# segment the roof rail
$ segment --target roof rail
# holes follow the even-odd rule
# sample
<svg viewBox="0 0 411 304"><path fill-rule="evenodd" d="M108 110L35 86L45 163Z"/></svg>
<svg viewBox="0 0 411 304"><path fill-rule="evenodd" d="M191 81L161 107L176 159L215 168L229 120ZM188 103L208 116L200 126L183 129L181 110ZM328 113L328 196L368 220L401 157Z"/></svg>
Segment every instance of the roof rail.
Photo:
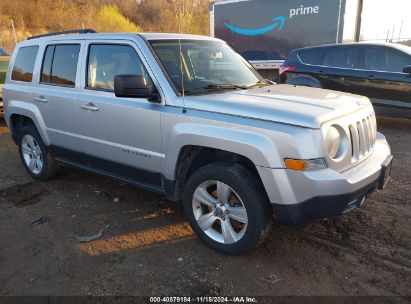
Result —
<svg viewBox="0 0 411 304"><path fill-rule="evenodd" d="M45 34L37 35L28 37L27 40L33 39L50 36L60 35L77 33L80 34L93 33L97 33L95 30L91 29L79 29L77 30L71 30L56 32L52 32Z"/></svg>

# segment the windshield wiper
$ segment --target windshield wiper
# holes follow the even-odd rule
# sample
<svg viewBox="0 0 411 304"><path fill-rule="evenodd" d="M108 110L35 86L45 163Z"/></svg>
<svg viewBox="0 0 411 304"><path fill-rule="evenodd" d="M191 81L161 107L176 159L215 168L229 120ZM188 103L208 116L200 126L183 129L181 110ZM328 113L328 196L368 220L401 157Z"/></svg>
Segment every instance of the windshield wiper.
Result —
<svg viewBox="0 0 411 304"><path fill-rule="evenodd" d="M248 88L247 86L243 86L228 84L211 84L204 87L202 88L205 89L239 89L243 89L243 90Z"/></svg>
<svg viewBox="0 0 411 304"><path fill-rule="evenodd" d="M228 84L212 84L202 87L194 88L185 90L184 92L187 93L195 93L203 91L225 90L237 90L241 89L244 90L248 88L247 86L243 86Z"/></svg>
<svg viewBox="0 0 411 304"><path fill-rule="evenodd" d="M247 89L249 88L260 87L268 85L274 84L276 83L272 81L267 79L262 79L264 80L260 80L256 83L252 85L248 86L247 85Z"/></svg>

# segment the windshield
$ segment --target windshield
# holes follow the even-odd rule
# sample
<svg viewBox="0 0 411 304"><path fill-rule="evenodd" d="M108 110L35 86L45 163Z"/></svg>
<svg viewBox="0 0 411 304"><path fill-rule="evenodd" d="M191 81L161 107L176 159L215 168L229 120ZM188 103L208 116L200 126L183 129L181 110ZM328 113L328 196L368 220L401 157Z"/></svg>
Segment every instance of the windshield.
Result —
<svg viewBox="0 0 411 304"><path fill-rule="evenodd" d="M219 41L209 40L151 40L150 43L163 67L172 82L181 95L184 87L184 93L189 94L202 94L219 90L227 90L244 89L256 86L266 85L268 82L263 79L254 69L251 65L246 62L243 58L225 43Z"/></svg>

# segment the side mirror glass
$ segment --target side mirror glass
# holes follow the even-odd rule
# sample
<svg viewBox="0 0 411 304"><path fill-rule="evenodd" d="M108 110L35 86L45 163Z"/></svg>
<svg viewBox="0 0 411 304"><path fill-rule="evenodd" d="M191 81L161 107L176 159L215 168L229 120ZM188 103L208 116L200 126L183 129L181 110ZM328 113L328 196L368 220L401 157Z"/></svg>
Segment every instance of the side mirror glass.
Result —
<svg viewBox="0 0 411 304"><path fill-rule="evenodd" d="M403 72L409 74L411 74L411 65L408 65L404 67Z"/></svg>
<svg viewBox="0 0 411 304"><path fill-rule="evenodd" d="M159 96L155 88L152 84L147 83L146 79L142 76L138 75L123 74L125 75L116 75L114 79L114 92L116 97L137 98L147 98L153 102L160 102Z"/></svg>

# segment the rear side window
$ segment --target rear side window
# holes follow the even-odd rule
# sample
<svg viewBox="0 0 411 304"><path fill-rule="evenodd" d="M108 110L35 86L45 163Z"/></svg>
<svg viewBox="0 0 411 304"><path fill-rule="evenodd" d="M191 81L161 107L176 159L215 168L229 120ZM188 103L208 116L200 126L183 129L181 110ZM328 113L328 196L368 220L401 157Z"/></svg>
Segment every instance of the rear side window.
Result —
<svg viewBox="0 0 411 304"><path fill-rule="evenodd" d="M298 56L303 63L314 65L317 65L321 63L322 55L324 50L322 49L307 49L305 50L301 50L298 52Z"/></svg>
<svg viewBox="0 0 411 304"><path fill-rule="evenodd" d="M326 66L340 68L348 68L346 69L358 68L358 48L354 47L334 47L336 48L331 48L326 51L324 57L323 61L323 65Z"/></svg>
<svg viewBox="0 0 411 304"><path fill-rule="evenodd" d="M12 72L11 79L14 80L26 82L31 82L33 74L34 66L37 55L38 50L38 46L31 46L27 47L23 47L19 49L15 60Z"/></svg>
<svg viewBox="0 0 411 304"><path fill-rule="evenodd" d="M89 49L87 75L87 82L86 87L96 89L110 91L114 91L114 78L116 75L129 74L141 76L145 78L147 83L151 81L138 55L133 47L126 45L92 44Z"/></svg>
<svg viewBox="0 0 411 304"><path fill-rule="evenodd" d="M47 46L44 56L42 68L40 81L43 83L48 83L61 85L66 86L74 87L75 83L76 74L78 58L80 49L80 45L76 44L63 44L61 45L51 45Z"/></svg>

